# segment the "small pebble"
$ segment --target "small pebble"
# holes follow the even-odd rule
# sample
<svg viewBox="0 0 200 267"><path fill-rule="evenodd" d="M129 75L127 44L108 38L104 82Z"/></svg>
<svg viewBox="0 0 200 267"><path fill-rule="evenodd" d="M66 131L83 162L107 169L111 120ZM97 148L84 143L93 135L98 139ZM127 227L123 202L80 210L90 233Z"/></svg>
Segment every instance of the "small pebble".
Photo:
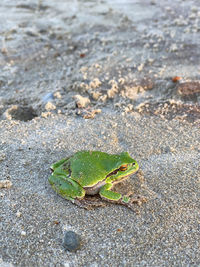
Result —
<svg viewBox="0 0 200 267"><path fill-rule="evenodd" d="M12 186L12 182L9 180L0 180L0 188L10 188Z"/></svg>
<svg viewBox="0 0 200 267"><path fill-rule="evenodd" d="M46 111L49 111L57 109L56 108L56 107L53 103L49 102L47 102L45 106Z"/></svg>
<svg viewBox="0 0 200 267"><path fill-rule="evenodd" d="M144 66L144 64L140 64L137 68L139 72L140 71L141 72L143 70Z"/></svg>
<svg viewBox="0 0 200 267"><path fill-rule="evenodd" d="M65 232L65 233L63 245L64 246L66 250L71 251L75 251L79 249L80 247L80 243L81 241L80 236L75 233L76 232L70 231L69 231Z"/></svg>
<svg viewBox="0 0 200 267"><path fill-rule="evenodd" d="M17 211L16 215L18 218L21 217L21 212L19 211Z"/></svg>
<svg viewBox="0 0 200 267"><path fill-rule="evenodd" d="M181 80L183 78L179 76L174 76L173 78L172 76L172 81L175 83Z"/></svg>
<svg viewBox="0 0 200 267"><path fill-rule="evenodd" d="M62 97L59 91L54 93L54 97L55 97L59 99L63 98Z"/></svg>
<svg viewBox="0 0 200 267"><path fill-rule="evenodd" d="M1 161L5 160L6 156L4 153L0 152L0 161Z"/></svg>
<svg viewBox="0 0 200 267"><path fill-rule="evenodd" d="M26 236L26 232L25 231L21 231L21 236Z"/></svg>

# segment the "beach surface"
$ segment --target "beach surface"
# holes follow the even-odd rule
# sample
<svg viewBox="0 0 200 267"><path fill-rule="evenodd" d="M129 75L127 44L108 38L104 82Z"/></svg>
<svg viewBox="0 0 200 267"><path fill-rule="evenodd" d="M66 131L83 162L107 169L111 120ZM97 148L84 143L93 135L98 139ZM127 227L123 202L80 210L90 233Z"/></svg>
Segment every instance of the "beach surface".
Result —
<svg viewBox="0 0 200 267"><path fill-rule="evenodd" d="M200 1L150 1L146 0L138 1L55 1L12 1L1 0L0 7L0 168L0 266L45 266L67 267L86 266L90 267L105 266L200 266L200 260L200 113L200 55L199 51L200 35ZM148 201L140 206L135 205L135 212L123 206L104 202L105 206L87 210L81 208L62 198L53 191L48 181L51 174L50 165L63 157L67 157L80 150L98 150L115 154L126 150L139 164L140 168L138 172L116 186L117 191L145 196ZM68 252L63 245L65 231L73 231L81 237L81 248L75 252ZM100 201L95 195L94 201Z"/></svg>

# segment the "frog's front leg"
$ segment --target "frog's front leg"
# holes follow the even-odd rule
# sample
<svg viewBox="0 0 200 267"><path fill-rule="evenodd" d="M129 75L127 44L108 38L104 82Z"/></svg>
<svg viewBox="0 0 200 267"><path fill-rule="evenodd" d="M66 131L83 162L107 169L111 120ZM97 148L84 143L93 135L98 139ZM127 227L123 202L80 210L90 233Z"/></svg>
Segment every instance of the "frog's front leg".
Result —
<svg viewBox="0 0 200 267"><path fill-rule="evenodd" d="M61 196L66 199L71 200L73 203L77 197L78 198L82 199L85 195L85 191L77 182L70 178L69 177L59 176L52 174L49 178L49 182L54 190Z"/></svg>
<svg viewBox="0 0 200 267"><path fill-rule="evenodd" d="M107 183L103 186L102 186L99 192L100 196L105 199L108 200L117 201L121 199L122 195L120 193L114 192L110 190L113 186L112 183Z"/></svg>
<svg viewBox="0 0 200 267"><path fill-rule="evenodd" d="M130 197L126 196L122 196L120 193L109 190L113 187L113 184L109 183L108 183L101 187L101 188L99 192L100 196L107 201L112 202L126 206L131 209L135 211L132 205L132 203L136 204L141 205L141 203L146 202L146 199L142 197L138 196L137 198L131 199Z"/></svg>

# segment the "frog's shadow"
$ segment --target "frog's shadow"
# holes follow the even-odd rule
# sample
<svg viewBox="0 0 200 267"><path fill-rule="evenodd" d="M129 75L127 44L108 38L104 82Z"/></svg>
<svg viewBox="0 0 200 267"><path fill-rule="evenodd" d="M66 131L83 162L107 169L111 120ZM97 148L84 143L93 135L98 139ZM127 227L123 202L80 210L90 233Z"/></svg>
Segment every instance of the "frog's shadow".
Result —
<svg viewBox="0 0 200 267"><path fill-rule="evenodd" d="M118 192L122 194L123 195L128 195L137 196L141 194L141 187L142 183L140 175L142 174L140 174L138 175L133 177L129 177L129 178L113 186L112 191ZM97 194L92 196L90 195L85 195L84 200L84 204L89 206L88 207L87 209L93 209L98 207L102 207L109 206L115 204L115 202L113 201L105 200L101 198L99 194Z"/></svg>

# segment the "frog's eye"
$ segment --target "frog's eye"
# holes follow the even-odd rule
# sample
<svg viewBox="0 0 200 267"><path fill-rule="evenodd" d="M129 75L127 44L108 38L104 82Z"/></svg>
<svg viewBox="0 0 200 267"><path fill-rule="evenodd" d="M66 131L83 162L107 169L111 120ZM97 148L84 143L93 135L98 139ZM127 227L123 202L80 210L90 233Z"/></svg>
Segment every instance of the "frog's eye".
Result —
<svg viewBox="0 0 200 267"><path fill-rule="evenodd" d="M127 164L123 164L125 165L120 165L122 166L118 169L121 171L126 171L127 169Z"/></svg>

